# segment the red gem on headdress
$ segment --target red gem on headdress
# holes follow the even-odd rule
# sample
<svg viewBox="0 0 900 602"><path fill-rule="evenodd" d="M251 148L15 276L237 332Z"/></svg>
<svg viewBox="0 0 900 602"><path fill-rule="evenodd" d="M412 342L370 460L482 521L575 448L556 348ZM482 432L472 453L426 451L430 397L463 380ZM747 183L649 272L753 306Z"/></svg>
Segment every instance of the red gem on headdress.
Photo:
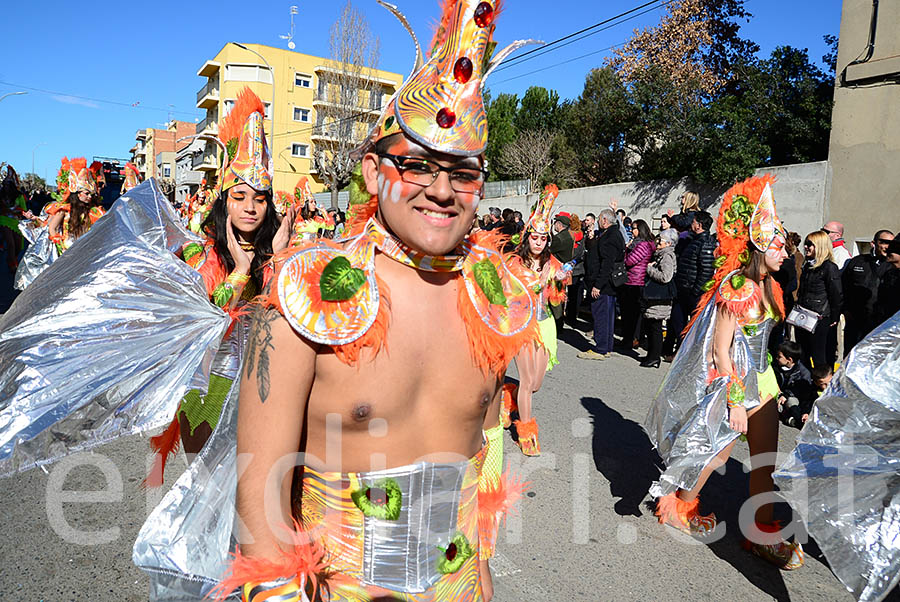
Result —
<svg viewBox="0 0 900 602"><path fill-rule="evenodd" d="M439 126L446 129L452 127L455 122L456 118L456 113L445 107L440 109L436 115L436 120Z"/></svg>
<svg viewBox="0 0 900 602"><path fill-rule="evenodd" d="M458 83L464 84L468 82L471 77L473 70L473 63L468 57L461 57L455 62L453 73L454 73L454 77Z"/></svg>
<svg viewBox="0 0 900 602"><path fill-rule="evenodd" d="M490 3L486 2L481 2L476 8L474 14L474 22L480 27L486 27L492 23L494 15L494 10Z"/></svg>

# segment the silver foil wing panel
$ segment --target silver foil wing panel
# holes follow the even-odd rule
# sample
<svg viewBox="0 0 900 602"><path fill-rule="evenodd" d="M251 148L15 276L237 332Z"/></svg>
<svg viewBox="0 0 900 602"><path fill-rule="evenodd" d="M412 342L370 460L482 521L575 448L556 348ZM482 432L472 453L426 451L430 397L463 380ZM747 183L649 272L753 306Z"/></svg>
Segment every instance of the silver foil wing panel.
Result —
<svg viewBox="0 0 900 602"><path fill-rule="evenodd" d="M198 374L207 373L230 317L209 302L201 276L170 252L193 237L181 228L171 207L151 179L118 200L109 212L29 286L0 319L0 475L12 474L125 435L160 427L170 421L178 403Z"/></svg>
<svg viewBox="0 0 900 602"><path fill-rule="evenodd" d="M782 494L800 515L826 557L833 572L859 601L868 602L882 600L900 581L900 314L896 314L858 344L835 375L830 386L817 401L797 440L796 447L775 473L775 480Z"/></svg>

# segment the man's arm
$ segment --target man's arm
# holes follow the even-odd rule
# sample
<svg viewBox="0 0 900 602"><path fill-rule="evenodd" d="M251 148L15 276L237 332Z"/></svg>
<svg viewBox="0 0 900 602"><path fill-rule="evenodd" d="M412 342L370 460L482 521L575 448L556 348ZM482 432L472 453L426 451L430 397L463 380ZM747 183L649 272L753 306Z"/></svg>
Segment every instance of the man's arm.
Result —
<svg viewBox="0 0 900 602"><path fill-rule="evenodd" d="M286 537L279 531L292 524L290 496L293 470L275 466L280 458L299 451L306 407L315 372L316 348L294 332L282 315L274 308L258 308L254 316L241 379L237 431L237 454L251 454L249 464L242 474L237 487L237 508L246 530L242 535L242 551L244 555L273 559L278 558ZM281 469L280 491L269 493L270 503L279 503L278 511L271 511L272 519L268 520L264 503L269 475L273 469Z"/></svg>

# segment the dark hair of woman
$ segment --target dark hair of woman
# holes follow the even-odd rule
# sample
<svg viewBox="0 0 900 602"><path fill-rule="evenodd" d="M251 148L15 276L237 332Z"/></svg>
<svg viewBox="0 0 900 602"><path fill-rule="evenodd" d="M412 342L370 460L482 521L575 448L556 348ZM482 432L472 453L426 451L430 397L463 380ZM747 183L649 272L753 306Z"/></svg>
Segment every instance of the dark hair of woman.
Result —
<svg viewBox="0 0 900 602"><path fill-rule="evenodd" d="M301 210L301 218L304 220L308 220L313 218L317 216L322 216L322 212L317 208L314 212L308 209L309 202L307 201L302 204Z"/></svg>
<svg viewBox="0 0 900 602"><path fill-rule="evenodd" d="M633 220L632 227L638 229L638 233L636 240L650 241L652 242L655 238L650 228L646 222L641 219Z"/></svg>
<svg viewBox="0 0 900 602"><path fill-rule="evenodd" d="M530 250L529 239L530 233L526 231L522 233L522 238L519 244L514 250L514 254L522 258L524 264L530 268L533 258ZM538 270L542 270L547 262L550 258L550 242L551 236L547 233L547 242L539 257L538 255L539 265Z"/></svg>
<svg viewBox="0 0 900 602"><path fill-rule="evenodd" d="M89 213L92 208L96 206L100 206L100 196L93 193L87 203L82 203L78 198L77 193L70 195L69 199L70 209L68 223L68 230L71 236L76 239L85 234L90 227L90 220Z"/></svg>
<svg viewBox="0 0 900 602"><path fill-rule="evenodd" d="M501 212L502 218L503 223L515 223L515 215L513 210L506 208Z"/></svg>
<svg viewBox="0 0 900 602"><path fill-rule="evenodd" d="M755 281L761 286L762 290L763 304L779 319L785 319L776 302L776 295L774 289L774 279L768 274L768 270L765 265L765 253L753 248L750 253L750 262L741 269L741 274Z"/></svg>
<svg viewBox="0 0 900 602"><path fill-rule="evenodd" d="M263 266L273 254L272 242L279 225L274 204L272 190L265 192L266 202L266 214L257 230L253 241L254 251L254 256L251 264L250 277L257 291L261 291L263 283ZM235 263L228 249L226 224L228 216L225 196L229 194L231 189L226 194L217 198L202 225L202 231L215 241L214 245L218 254L225 263L226 273L231 273L235 267Z"/></svg>

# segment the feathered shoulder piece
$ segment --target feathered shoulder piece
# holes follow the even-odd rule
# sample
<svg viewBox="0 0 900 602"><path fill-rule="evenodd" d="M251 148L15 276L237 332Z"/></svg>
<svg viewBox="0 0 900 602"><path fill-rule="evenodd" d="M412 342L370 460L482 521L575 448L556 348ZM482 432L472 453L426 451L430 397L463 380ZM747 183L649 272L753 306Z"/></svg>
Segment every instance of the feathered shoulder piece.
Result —
<svg viewBox="0 0 900 602"><path fill-rule="evenodd" d="M751 308L758 305L762 298L762 289L755 281L736 272L724 279L716 290L716 303L724 306L732 313L739 316L743 314Z"/></svg>
<svg viewBox="0 0 900 602"><path fill-rule="evenodd" d="M255 112L265 115L264 104L254 92L248 88L244 88L240 93L231 111L220 122L218 136L220 140L226 147L228 154L228 162L234 159L245 123L250 115Z"/></svg>
<svg viewBox="0 0 900 602"><path fill-rule="evenodd" d="M357 364L363 349L369 349L373 357L382 349L388 321L389 292L386 286L375 274L374 259L375 248L363 234L339 243L325 239L307 242L286 250L275 256L273 278L268 297L264 299L265 305L277 308L296 332L310 341L332 347L338 358L350 365Z"/></svg>

